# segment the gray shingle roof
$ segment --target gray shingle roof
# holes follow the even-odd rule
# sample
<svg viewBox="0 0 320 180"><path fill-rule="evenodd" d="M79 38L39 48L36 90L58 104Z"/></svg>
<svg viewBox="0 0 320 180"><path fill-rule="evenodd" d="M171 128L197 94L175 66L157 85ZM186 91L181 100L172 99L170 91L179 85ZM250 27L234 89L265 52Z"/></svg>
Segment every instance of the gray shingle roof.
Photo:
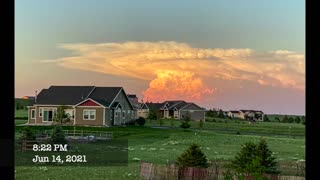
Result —
<svg viewBox="0 0 320 180"><path fill-rule="evenodd" d="M162 103L144 103L150 108L148 109L153 109L158 110L165 104Z"/></svg>
<svg viewBox="0 0 320 180"><path fill-rule="evenodd" d="M108 107L110 104L114 99L122 88L120 87L96 87L92 93L90 94L88 98L90 98L98 102L103 105Z"/></svg>
<svg viewBox="0 0 320 180"><path fill-rule="evenodd" d="M43 89L38 95L36 100L36 104L59 105L74 105L84 100L88 95L94 87L95 86L51 86L47 89Z"/></svg>
<svg viewBox="0 0 320 180"><path fill-rule="evenodd" d="M59 105L75 105L85 100L86 98L90 98L105 106L109 106L119 92L122 88L120 87L105 87L85 86L52 86L47 89L43 89L39 94L37 97L37 102L36 104Z"/></svg>

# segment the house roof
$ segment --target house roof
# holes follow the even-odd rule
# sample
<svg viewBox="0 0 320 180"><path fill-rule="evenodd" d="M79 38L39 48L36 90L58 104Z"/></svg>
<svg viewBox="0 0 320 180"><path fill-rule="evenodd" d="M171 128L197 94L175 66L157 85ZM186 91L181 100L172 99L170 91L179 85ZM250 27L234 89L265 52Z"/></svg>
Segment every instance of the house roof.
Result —
<svg viewBox="0 0 320 180"><path fill-rule="evenodd" d="M51 86L47 89L43 89L37 96L36 100L36 104L44 104L57 105L55 104L64 105L73 105L78 103L84 100L89 94L94 87L95 86Z"/></svg>
<svg viewBox="0 0 320 180"><path fill-rule="evenodd" d="M165 105L168 104L167 108L170 110L174 109L175 106L185 101L181 100L173 100L171 101L167 101L163 102L163 106L159 109L162 109L163 110Z"/></svg>
<svg viewBox="0 0 320 180"><path fill-rule="evenodd" d="M262 111L258 110L240 110L240 111L245 113L249 112L258 113L256 112L264 113Z"/></svg>
<svg viewBox="0 0 320 180"><path fill-rule="evenodd" d="M191 104L192 103L190 103L184 101L180 102L180 103L175 105L172 109L177 108L178 110L182 108Z"/></svg>
<svg viewBox="0 0 320 180"><path fill-rule="evenodd" d="M129 98L130 103L132 104L135 109L137 109L141 108L143 104L133 99Z"/></svg>
<svg viewBox="0 0 320 180"><path fill-rule="evenodd" d="M161 103L145 103L149 108L150 109L154 109L158 110L165 104Z"/></svg>
<svg viewBox="0 0 320 180"><path fill-rule="evenodd" d="M128 98L137 98L136 94L127 94Z"/></svg>
<svg viewBox="0 0 320 180"><path fill-rule="evenodd" d="M84 100L88 98L90 98L95 101L105 106L109 106L110 104L115 98L122 88L120 87L106 87L84 86L51 86L47 89L43 89L39 94L36 99L36 104L59 105L75 105Z"/></svg>
<svg viewBox="0 0 320 180"><path fill-rule="evenodd" d="M123 87L96 87L88 97L98 102L103 105L108 107L110 105L117 95L122 88Z"/></svg>

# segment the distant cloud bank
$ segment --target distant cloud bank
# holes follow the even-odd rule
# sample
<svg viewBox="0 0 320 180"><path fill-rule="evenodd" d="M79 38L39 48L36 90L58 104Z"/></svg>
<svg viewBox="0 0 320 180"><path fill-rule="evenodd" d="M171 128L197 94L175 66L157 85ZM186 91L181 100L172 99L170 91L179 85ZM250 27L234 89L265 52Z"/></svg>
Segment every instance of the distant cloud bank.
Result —
<svg viewBox="0 0 320 180"><path fill-rule="evenodd" d="M43 62L55 63L66 68L77 69L140 79L149 80L149 87L143 92L144 98L154 101L161 101L167 99L204 100L207 95L214 95L218 88L209 79L222 79L228 81L236 81L243 80L256 83L265 86L270 86L290 88L305 91L305 58L304 54L283 50L264 52L257 52L251 49L207 49L195 48L185 43L180 43L172 41L162 41L158 42L135 42L113 43L89 44L62 44L57 47L72 51L71 57L65 57L53 60L47 60Z"/></svg>

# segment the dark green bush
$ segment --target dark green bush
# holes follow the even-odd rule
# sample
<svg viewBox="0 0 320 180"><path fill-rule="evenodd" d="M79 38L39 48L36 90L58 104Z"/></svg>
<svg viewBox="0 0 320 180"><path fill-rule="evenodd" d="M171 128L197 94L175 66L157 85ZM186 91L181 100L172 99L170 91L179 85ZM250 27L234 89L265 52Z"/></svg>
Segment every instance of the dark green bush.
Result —
<svg viewBox="0 0 320 180"><path fill-rule="evenodd" d="M66 139L63 131L61 127L59 126L55 126L53 129L51 136L51 143L56 144L67 144L67 140Z"/></svg>
<svg viewBox="0 0 320 180"><path fill-rule="evenodd" d="M143 126L146 122L145 118L141 117L140 116L137 120L136 118L136 123L141 126Z"/></svg>
<svg viewBox="0 0 320 180"><path fill-rule="evenodd" d="M22 135L21 139L24 140L35 140L36 138L35 134L34 133L29 126L25 126L27 127L24 127L22 131Z"/></svg>

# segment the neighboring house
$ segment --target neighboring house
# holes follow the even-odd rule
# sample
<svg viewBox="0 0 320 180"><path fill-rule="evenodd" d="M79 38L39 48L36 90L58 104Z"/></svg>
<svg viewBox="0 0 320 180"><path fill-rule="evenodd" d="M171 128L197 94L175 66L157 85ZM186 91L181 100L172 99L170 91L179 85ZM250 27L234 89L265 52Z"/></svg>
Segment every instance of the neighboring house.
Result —
<svg viewBox="0 0 320 180"><path fill-rule="evenodd" d="M240 111L228 111L227 116L233 118L241 118L241 114Z"/></svg>
<svg viewBox="0 0 320 180"><path fill-rule="evenodd" d="M160 111L160 109L163 105L163 103L158 103L146 102L145 105L146 105L145 108L148 108L148 113L149 115L150 111L154 111L156 114L158 119L159 118L163 118L163 111Z"/></svg>
<svg viewBox="0 0 320 180"><path fill-rule="evenodd" d="M129 94L127 95L129 99L135 110L135 119L139 118L140 117L147 118L148 116L149 110L146 104L144 103L140 103L138 100L137 96L132 94Z"/></svg>
<svg viewBox="0 0 320 180"><path fill-rule="evenodd" d="M176 101L166 101L162 103L146 103L146 104L149 108L150 109L156 110L157 113L159 118L165 118L184 119L188 114L192 120L205 120L205 114L206 110L205 109L200 107L194 103L190 102L187 102L180 100Z"/></svg>
<svg viewBox="0 0 320 180"><path fill-rule="evenodd" d="M241 110L239 111L240 113L240 118L248 120L263 121L263 119L264 113L262 111L252 110Z"/></svg>
<svg viewBox="0 0 320 180"><path fill-rule="evenodd" d="M34 103L30 106L28 106L28 124L52 124L57 108L62 105L68 107L65 111L70 117L72 121L67 124L74 125L110 126L123 124L135 118L135 114L134 109L122 87L106 87L84 86L51 86L47 89L43 89L36 97Z"/></svg>

